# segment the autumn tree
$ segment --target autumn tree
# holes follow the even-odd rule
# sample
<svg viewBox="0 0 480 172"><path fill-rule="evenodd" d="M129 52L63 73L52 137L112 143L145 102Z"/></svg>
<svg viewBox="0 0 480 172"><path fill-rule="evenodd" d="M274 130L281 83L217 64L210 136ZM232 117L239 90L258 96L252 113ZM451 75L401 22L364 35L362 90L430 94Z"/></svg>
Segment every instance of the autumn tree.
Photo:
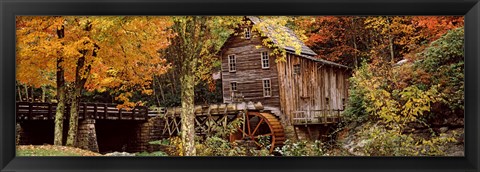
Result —
<svg viewBox="0 0 480 172"><path fill-rule="evenodd" d="M306 37L305 42L308 46L318 54L317 58L320 58L336 62L353 67L357 67L360 62L368 58L369 60L368 51L371 47L371 33L364 29L365 27L364 23L365 17L357 16L326 16L310 17L304 16L306 17L296 17L294 20L296 30L303 31Z"/></svg>
<svg viewBox="0 0 480 172"><path fill-rule="evenodd" d="M61 44L59 40L64 38L64 29L61 24L63 20L59 17L29 17L24 16L16 18L17 32L16 30L17 46L16 58L17 66L17 79L21 83L29 84L38 87L43 84L47 84L54 85L56 82L58 103L55 118L55 134L54 145L62 145L63 131L63 120L65 104L65 86L63 80L64 71L62 67L60 67L64 57L60 55L61 49L60 50ZM50 74L56 74L57 82L52 78L46 78L41 76L47 76Z"/></svg>
<svg viewBox="0 0 480 172"><path fill-rule="evenodd" d="M60 17L48 17L17 17L17 62L18 78L25 82L25 78L39 76L39 71L46 72L56 72L56 81L58 100L57 113L55 123L55 144L61 144L63 127L62 122L65 102L68 100L71 104L69 128L67 142L67 146L75 146L78 121L78 105L81 93L85 89L90 90L110 88L118 88L119 94L118 99L122 100L127 107L135 104L128 101L131 94L131 89L140 89L148 95L151 91L149 87L153 73L162 74L166 69L165 60L158 57L158 49L166 48L169 44L167 38L171 35L167 28L172 24L168 17L80 17L76 16ZM42 80L37 83L47 83L48 80Z"/></svg>
<svg viewBox="0 0 480 172"><path fill-rule="evenodd" d="M307 36L306 43L309 46L317 53L319 58L341 63L348 66L355 67L363 60L381 62L388 62L393 63L407 56L413 52L419 52L432 41L438 38L449 30L455 28L463 26L463 17L453 16L320 16L316 17L297 17L293 19L297 30L301 30Z"/></svg>
<svg viewBox="0 0 480 172"><path fill-rule="evenodd" d="M201 16L178 16L173 18L174 25L170 28L175 32L176 36L170 40L172 44L164 53L174 58L173 65L180 70L181 103L182 108L181 117L181 135L183 146L184 156L192 156L196 155L194 144L194 138L195 134L194 127L194 87L202 78L209 77L214 61L219 60L214 56L219 50L223 43L232 32L237 23L241 21L241 17L223 17Z"/></svg>

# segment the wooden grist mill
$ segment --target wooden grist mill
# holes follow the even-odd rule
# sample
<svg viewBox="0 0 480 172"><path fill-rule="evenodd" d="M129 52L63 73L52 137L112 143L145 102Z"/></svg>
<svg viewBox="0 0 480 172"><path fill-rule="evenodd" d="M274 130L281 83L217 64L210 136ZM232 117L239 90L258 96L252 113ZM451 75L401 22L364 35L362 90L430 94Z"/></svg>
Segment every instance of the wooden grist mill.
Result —
<svg viewBox="0 0 480 172"><path fill-rule="evenodd" d="M233 142L237 140L251 140L258 146L260 146L259 140L263 137L268 138L270 145L270 153L277 147L282 146L286 139L283 127L278 118L270 112L264 109L262 104L259 102L255 103L251 102L244 102L240 103L217 104L205 106L195 106L195 129L197 135L205 135L214 131L214 127L225 127L236 120L242 120L243 124L239 127L237 127L237 132L231 135L230 136L229 140ZM165 122L164 134L172 136L178 135L181 131L181 119L180 117L181 111L180 107L175 107L171 108L166 108L162 111Z"/></svg>

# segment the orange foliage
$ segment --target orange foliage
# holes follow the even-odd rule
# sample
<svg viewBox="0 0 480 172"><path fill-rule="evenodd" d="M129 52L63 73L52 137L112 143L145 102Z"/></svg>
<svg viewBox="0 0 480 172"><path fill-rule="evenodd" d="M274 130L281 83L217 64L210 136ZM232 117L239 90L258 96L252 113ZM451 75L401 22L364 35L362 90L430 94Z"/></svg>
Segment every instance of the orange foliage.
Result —
<svg viewBox="0 0 480 172"><path fill-rule="evenodd" d="M317 53L319 58L325 59L341 63L350 66L357 64L363 59L372 60L374 64L390 59L391 48L393 48L395 60L399 60L406 56L409 58L420 49L432 41L437 39L447 31L464 25L463 17L459 16L369 16L320 16L316 17L296 17L295 24L300 30L304 30L307 37L306 44L312 48ZM390 39L393 45L390 48Z"/></svg>
<svg viewBox="0 0 480 172"><path fill-rule="evenodd" d="M149 87L154 75L165 73L169 66L164 59L159 56L158 50L168 47L169 43L168 38L174 36L168 28L173 24L169 17L150 17L130 16L126 17L116 16L112 17L88 16L81 17L77 16L56 17L50 16L20 16L16 18L17 24L17 81L38 87L43 84L55 86L56 63L58 58L63 58L64 62L60 64L65 70L65 80L70 83L75 82L76 69L79 57L85 58L84 68L80 69L81 79L87 79L84 88L91 91L96 89L103 90L107 88L116 88L120 95L120 100L128 104L129 92L141 89L145 94L151 92ZM64 29L64 38L58 38L56 32L63 27Z"/></svg>

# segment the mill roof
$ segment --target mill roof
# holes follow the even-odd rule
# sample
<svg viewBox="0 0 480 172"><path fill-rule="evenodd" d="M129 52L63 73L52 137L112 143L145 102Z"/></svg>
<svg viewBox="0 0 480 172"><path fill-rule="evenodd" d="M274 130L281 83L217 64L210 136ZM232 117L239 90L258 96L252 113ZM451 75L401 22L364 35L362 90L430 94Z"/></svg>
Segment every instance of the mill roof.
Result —
<svg viewBox="0 0 480 172"><path fill-rule="evenodd" d="M301 53L299 56L316 62L320 62L326 64L341 67L348 68L350 67L326 60L321 59L313 57L317 55L317 54L307 46L306 46L304 42L300 40L297 36L292 30L287 27L283 26L274 26L270 24L267 23L265 27L260 28L261 32L264 34L273 41L273 43L277 45L277 46L281 46L278 44L280 38L279 38L275 35L289 35L293 40L294 41L301 46ZM253 24L257 24L261 22L263 20L255 16L247 16L247 20L248 18ZM286 46L284 47L280 47L285 49L289 53L299 55L295 53L295 48L290 46Z"/></svg>
<svg viewBox="0 0 480 172"><path fill-rule="evenodd" d="M262 27L261 29L263 29L261 31L277 45L278 45L279 39L276 35L287 35L294 39L293 40L301 46L301 54L316 56L317 54L307 46L305 45L303 41L301 41L293 31L287 27L283 26L274 26L267 24L266 27ZM254 16L247 16L247 17L253 24L257 24L263 21L259 18ZM295 48L290 46L285 46L287 47L280 47L289 51L294 52L295 52Z"/></svg>

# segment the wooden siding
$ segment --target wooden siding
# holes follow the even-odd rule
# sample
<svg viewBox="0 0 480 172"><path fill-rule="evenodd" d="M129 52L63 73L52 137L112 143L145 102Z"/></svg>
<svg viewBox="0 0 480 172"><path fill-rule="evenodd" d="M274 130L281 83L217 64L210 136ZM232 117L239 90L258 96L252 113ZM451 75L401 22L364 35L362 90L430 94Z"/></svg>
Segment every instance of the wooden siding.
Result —
<svg viewBox="0 0 480 172"><path fill-rule="evenodd" d="M293 112L297 111L316 110L328 110L343 109L343 102L348 100L348 84L349 71L345 68L338 67L317 62L291 54L287 54L286 61L277 63L278 74L281 111L285 115L287 122L291 119ZM300 70L299 74L294 74L294 65L300 65ZM327 103L327 98L329 99Z"/></svg>
<svg viewBox="0 0 480 172"><path fill-rule="evenodd" d="M230 82L237 82L237 92L243 95L246 101L262 102L265 107L270 109L273 107L278 108L280 107L279 94L279 87L276 64L275 63L275 57L270 55L271 50L263 46L261 46L262 44L260 35L256 32L252 32L252 37L249 39L243 39L243 28L239 28L239 35L232 35L224 45L221 53L222 63L222 87L224 103L232 103L231 90ZM271 90L272 94L271 97L264 97L263 90L263 79L271 79ZM270 67L266 69L262 69L261 56L261 52L265 51L269 52L269 63ZM236 57L236 72L229 72L228 60L228 56L234 54Z"/></svg>

